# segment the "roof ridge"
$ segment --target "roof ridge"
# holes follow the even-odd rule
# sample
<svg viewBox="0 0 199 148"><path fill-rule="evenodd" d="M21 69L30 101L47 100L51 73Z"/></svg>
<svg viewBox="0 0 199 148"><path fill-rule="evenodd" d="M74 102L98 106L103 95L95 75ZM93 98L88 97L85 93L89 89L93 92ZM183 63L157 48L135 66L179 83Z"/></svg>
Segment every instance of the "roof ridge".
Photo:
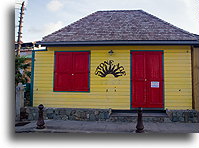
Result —
<svg viewBox="0 0 199 148"><path fill-rule="evenodd" d="M160 19L160 18L145 11L141 10L140 9L141 12L146 14L154 18L160 20L158 21L162 21L164 24L171 25L169 26L173 27L178 30L182 32L183 33L185 33L192 36L193 37L195 37L197 41L197 38L196 38L194 34L189 32L174 25L168 22L163 20L164 19Z"/></svg>
<svg viewBox="0 0 199 148"><path fill-rule="evenodd" d="M128 10L123 9L119 10L100 10L95 12L118 12L125 11L123 12L127 11L125 12L130 11L144 11L142 9L132 10Z"/></svg>

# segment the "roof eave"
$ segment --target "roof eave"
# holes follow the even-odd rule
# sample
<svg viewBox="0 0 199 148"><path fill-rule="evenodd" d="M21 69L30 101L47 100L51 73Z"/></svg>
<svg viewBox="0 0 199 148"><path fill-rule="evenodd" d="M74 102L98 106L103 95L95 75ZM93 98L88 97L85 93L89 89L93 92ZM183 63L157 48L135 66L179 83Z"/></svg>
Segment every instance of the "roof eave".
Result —
<svg viewBox="0 0 199 148"><path fill-rule="evenodd" d="M58 42L37 42L36 45L39 45L49 47L54 47L71 46L107 46L118 45L116 46L123 45L190 45L194 46L194 45L198 46L199 45L199 41L197 40L184 40L164 41L156 40L158 41L152 40L154 41L76 41Z"/></svg>

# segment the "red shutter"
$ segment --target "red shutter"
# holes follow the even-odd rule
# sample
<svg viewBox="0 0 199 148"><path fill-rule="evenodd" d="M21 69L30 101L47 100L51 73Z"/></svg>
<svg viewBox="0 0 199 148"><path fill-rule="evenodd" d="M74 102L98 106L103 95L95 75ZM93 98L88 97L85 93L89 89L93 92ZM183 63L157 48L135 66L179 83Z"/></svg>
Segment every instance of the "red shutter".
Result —
<svg viewBox="0 0 199 148"><path fill-rule="evenodd" d="M89 66L88 68L89 58L89 52L56 52L55 61L54 83L54 91L88 91L89 89L88 82Z"/></svg>
<svg viewBox="0 0 199 148"><path fill-rule="evenodd" d="M87 91L89 90L88 81L89 77L88 79L89 73L89 65L88 67L89 61L89 52L74 52L73 55L73 68L74 84L73 82L74 86L74 91Z"/></svg>
<svg viewBox="0 0 199 148"><path fill-rule="evenodd" d="M54 91L63 91L68 90L66 91L71 91L72 89L71 85L67 85L70 84L72 84L72 78L71 74L72 68L72 52L56 52L55 55L55 69L54 76L55 74L54 79Z"/></svg>

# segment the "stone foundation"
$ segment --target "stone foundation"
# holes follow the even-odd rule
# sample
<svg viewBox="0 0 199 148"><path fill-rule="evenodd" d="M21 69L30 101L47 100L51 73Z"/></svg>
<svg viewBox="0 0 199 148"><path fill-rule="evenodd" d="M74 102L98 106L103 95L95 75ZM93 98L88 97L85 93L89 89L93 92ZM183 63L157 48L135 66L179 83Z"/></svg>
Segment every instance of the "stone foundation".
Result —
<svg viewBox="0 0 199 148"><path fill-rule="evenodd" d="M199 122L199 112L195 110L166 110L166 112L168 116L171 120L172 122L176 122L191 123L195 123Z"/></svg>
<svg viewBox="0 0 199 148"><path fill-rule="evenodd" d="M50 119L57 120L71 120L90 121L104 121L110 118L111 110L107 109L87 109L69 108L44 108L44 119L46 120ZM26 108L21 108L21 119L30 121L33 120L37 120L38 118L38 108L36 107L24 107Z"/></svg>
<svg viewBox="0 0 199 148"><path fill-rule="evenodd" d="M90 121L99 121L120 122L137 122L137 116L133 117L125 116L121 117L121 116L116 117L112 117L111 114L111 109L90 109L70 108L44 108L44 119L46 120L50 119L55 120L69 120ZM199 113L195 110L166 110L167 117L143 117L143 121L146 122L174 122L191 123L195 123L199 122ZM21 108L21 120L25 120L30 121L39 119L38 118L38 108L36 107L23 107L25 108Z"/></svg>

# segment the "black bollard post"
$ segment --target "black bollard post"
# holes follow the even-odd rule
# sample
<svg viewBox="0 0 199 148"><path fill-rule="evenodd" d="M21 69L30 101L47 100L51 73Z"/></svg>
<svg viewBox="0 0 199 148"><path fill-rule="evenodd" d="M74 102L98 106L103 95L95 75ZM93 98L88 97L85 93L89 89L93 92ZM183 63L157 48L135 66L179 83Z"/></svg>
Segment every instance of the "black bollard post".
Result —
<svg viewBox="0 0 199 148"><path fill-rule="evenodd" d="M43 109L44 107L41 103L38 107L39 111L38 110L39 116L37 122L37 127L35 128L39 129L43 129L46 127L44 126L45 124L43 116Z"/></svg>
<svg viewBox="0 0 199 148"><path fill-rule="evenodd" d="M142 117L142 110L141 106L138 110L138 114L137 123L136 130L137 128L136 133L142 133L145 131L143 130L144 128Z"/></svg>

